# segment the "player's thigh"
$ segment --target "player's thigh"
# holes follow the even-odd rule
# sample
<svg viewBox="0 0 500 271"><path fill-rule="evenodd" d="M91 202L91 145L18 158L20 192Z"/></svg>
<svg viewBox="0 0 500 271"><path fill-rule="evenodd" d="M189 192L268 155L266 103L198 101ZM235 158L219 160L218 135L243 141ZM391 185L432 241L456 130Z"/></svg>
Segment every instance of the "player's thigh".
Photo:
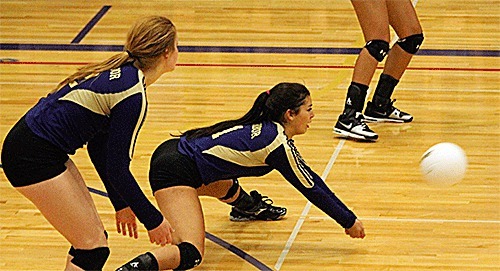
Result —
<svg viewBox="0 0 500 271"><path fill-rule="evenodd" d="M386 2L386 0L372 0L368 1L364 0L350 0L354 8L361 28L364 36L365 41L376 40L382 40L389 41L390 37L389 26L389 20Z"/></svg>
<svg viewBox="0 0 500 271"><path fill-rule="evenodd" d="M174 186L156 191L154 195L157 201L159 207L163 215L167 219L174 230L174 243L187 242L191 243L197 247L203 255L204 250L205 228L203 213L201 204L196 189L188 186Z"/></svg>
<svg viewBox="0 0 500 271"><path fill-rule="evenodd" d="M65 164L75 179L77 184L82 191L84 191L88 190L87 186L81 174L76 166L70 158ZM91 210L94 210L96 216L99 216L93 200L90 194L91 193L83 193L83 196L87 202L87 204L92 206Z"/></svg>
<svg viewBox="0 0 500 271"><path fill-rule="evenodd" d="M400 38L404 38L413 35L422 33L422 29L415 10L410 0L387 0L387 5L390 25L392 26L396 33Z"/></svg>
<svg viewBox="0 0 500 271"><path fill-rule="evenodd" d="M107 246L107 242L104 234L104 229L101 222L94 205L89 203L88 197L90 197L88 189L84 188L79 184L80 180L76 179L68 168L61 174L51 179L38 183L16 188L19 192L32 201L46 219L76 248L81 249L91 249L97 247Z"/></svg>

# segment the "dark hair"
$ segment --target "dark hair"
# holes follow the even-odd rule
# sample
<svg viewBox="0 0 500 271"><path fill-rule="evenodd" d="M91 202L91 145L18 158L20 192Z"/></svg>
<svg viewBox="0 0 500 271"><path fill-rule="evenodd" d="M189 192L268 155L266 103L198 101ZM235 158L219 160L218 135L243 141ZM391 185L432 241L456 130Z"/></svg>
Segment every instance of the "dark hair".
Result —
<svg viewBox="0 0 500 271"><path fill-rule="evenodd" d="M207 136L222 131L237 125L243 125L260 123L265 120L269 120L283 124L284 122L284 115L288 109L289 109L296 113L305 100L310 94L309 90L304 85L297 83L279 83L269 90L260 94L255 101L251 109L242 117L238 119L223 121L210 126L192 129L181 134L181 136L185 136L189 139Z"/></svg>

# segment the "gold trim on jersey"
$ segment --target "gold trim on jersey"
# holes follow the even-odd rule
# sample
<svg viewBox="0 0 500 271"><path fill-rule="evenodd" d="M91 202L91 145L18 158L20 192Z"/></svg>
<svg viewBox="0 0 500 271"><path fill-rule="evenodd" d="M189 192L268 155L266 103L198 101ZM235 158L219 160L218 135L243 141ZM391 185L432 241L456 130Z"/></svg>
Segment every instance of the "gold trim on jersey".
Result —
<svg viewBox="0 0 500 271"><path fill-rule="evenodd" d="M254 151L240 151L224 146L218 145L204 151L202 152L204 153L212 155L224 160L241 166L250 167L266 166L265 160L269 154L285 142L286 142L286 137L283 132L281 125L277 124L278 130L278 136L268 145L264 148Z"/></svg>
<svg viewBox="0 0 500 271"><path fill-rule="evenodd" d="M299 180L306 188L311 188L314 186L314 182L313 177L306 168L307 165L294 145L292 140L288 140L284 145L288 160L290 164L292 169Z"/></svg>
<svg viewBox="0 0 500 271"><path fill-rule="evenodd" d="M139 130L145 117L147 104L144 83L143 84L144 76L141 70L138 70L138 77L139 79L136 85L124 91L117 93L97 93L93 91L85 89L75 89L71 91L63 97L59 98L59 100L66 100L77 104L97 114L109 116L113 107L125 99L133 95L140 93L142 97L142 102L140 115L137 122L132 135L129 151L129 158L132 159L134 151L135 144Z"/></svg>
<svg viewBox="0 0 500 271"><path fill-rule="evenodd" d="M254 151L240 151L224 146L218 145L202 152L204 153L212 155L226 161L242 166L249 167L266 166L265 160L272 151L283 145L290 167L304 187L308 188L312 188L314 185L313 177L307 169L307 165L294 145L292 140L287 139L283 128L280 124L276 123L278 135L276 137L271 143L264 148Z"/></svg>
<svg viewBox="0 0 500 271"><path fill-rule="evenodd" d="M142 89L141 92L142 99L141 112L135 127L133 134L129 151L129 156L131 160L133 157L134 150L139 131L144 121L147 109L147 99L144 87L143 80L144 78L141 71L139 69L139 77L140 79L138 84L140 84Z"/></svg>
<svg viewBox="0 0 500 271"><path fill-rule="evenodd" d="M282 145L285 137L277 136L273 142L264 148L254 151L240 151L224 146L218 145L202 152L204 153L212 155L226 161L242 166L251 167L266 166L265 160L270 153L281 145Z"/></svg>
<svg viewBox="0 0 500 271"><path fill-rule="evenodd" d="M109 116L111 109L117 104L123 100L135 94L140 93L144 94L144 89L141 81L135 85L131 88L125 91L117 93L104 93L106 94L97 93L93 91L85 89L75 89L70 92L58 100L64 100L72 102L77 104L95 113L102 115Z"/></svg>

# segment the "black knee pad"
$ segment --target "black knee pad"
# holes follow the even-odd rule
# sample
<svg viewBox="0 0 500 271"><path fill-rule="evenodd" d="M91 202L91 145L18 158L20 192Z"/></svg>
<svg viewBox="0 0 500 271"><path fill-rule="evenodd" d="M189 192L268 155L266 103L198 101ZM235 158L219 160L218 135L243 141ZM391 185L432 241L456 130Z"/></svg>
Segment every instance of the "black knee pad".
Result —
<svg viewBox="0 0 500 271"><path fill-rule="evenodd" d="M227 193L224 197L218 199L222 200L226 200L232 198L237 192L240 186L237 178L234 178L233 180L233 184L229 189Z"/></svg>
<svg viewBox="0 0 500 271"><path fill-rule="evenodd" d="M69 251L68 254L74 257L75 255L75 248L72 246L71 246ZM106 230L104 230L104 234L106 238L107 241L108 239L108 234Z"/></svg>
<svg viewBox="0 0 500 271"><path fill-rule="evenodd" d="M421 34L417 34L409 36L408 37L399 39L396 43L398 45L405 51L411 54L415 54L419 50L420 46L423 43L424 37L422 33Z"/></svg>
<svg viewBox="0 0 500 271"><path fill-rule="evenodd" d="M93 249L88 250L78 249L74 249L70 250L70 254L74 258L70 261L77 266L85 270L102 270L103 267L108 257L109 257L110 251L108 247L101 247Z"/></svg>
<svg viewBox="0 0 500 271"><path fill-rule="evenodd" d="M186 270L191 269L197 266L201 263L202 259L202 257L200 253L196 247L192 244L187 242L183 242L179 244L178 245L180 253L180 264L174 271Z"/></svg>
<svg viewBox="0 0 500 271"><path fill-rule="evenodd" d="M69 251L68 254L74 257L75 255L75 251L76 251L74 247L72 246L71 246Z"/></svg>
<svg viewBox="0 0 500 271"><path fill-rule="evenodd" d="M367 49L371 56L375 58L378 62L381 62L385 57L389 51L389 44L387 41L381 40L371 40L366 43L364 47Z"/></svg>

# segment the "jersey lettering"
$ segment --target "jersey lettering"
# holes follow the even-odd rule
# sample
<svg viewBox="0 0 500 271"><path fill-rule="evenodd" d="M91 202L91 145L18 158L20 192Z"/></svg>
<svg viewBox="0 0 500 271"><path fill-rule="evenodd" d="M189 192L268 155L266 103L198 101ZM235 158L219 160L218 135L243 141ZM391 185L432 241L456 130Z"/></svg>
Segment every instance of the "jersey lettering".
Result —
<svg viewBox="0 0 500 271"><path fill-rule="evenodd" d="M110 72L109 79L110 81L115 79L119 79L121 76L121 68L117 68L115 69L111 69Z"/></svg>
<svg viewBox="0 0 500 271"><path fill-rule="evenodd" d="M262 123L258 123L260 124L253 124L251 127L251 139L255 139L254 138L259 136L261 133L262 127Z"/></svg>

